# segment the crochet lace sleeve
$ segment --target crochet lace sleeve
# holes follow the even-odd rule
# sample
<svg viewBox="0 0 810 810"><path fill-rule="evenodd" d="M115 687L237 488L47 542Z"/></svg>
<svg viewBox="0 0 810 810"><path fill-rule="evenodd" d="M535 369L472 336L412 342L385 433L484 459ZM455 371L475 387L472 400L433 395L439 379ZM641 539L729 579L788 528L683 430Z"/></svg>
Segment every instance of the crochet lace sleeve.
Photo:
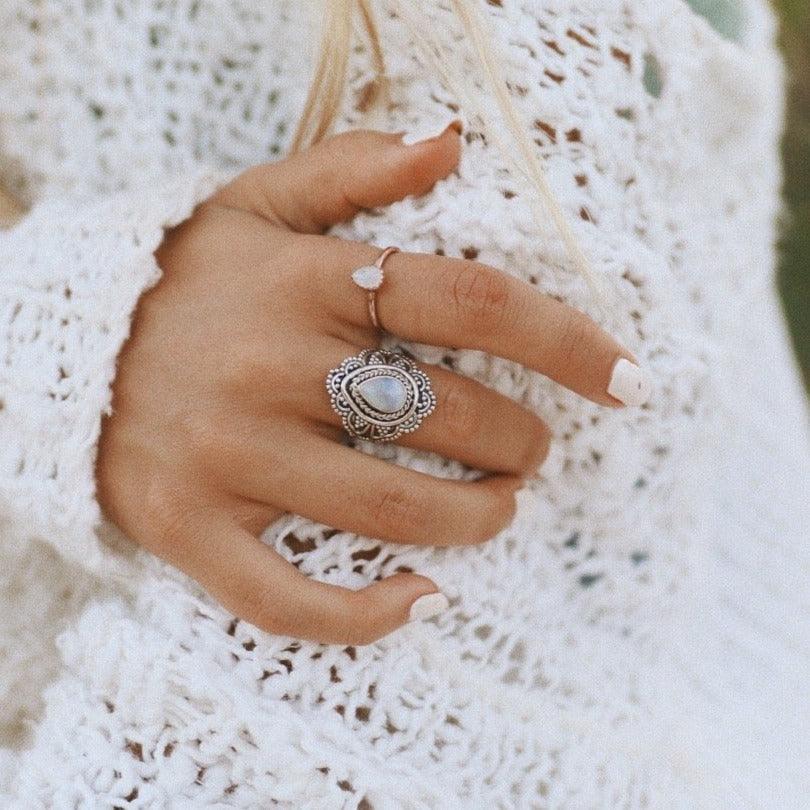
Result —
<svg viewBox="0 0 810 810"><path fill-rule="evenodd" d="M0 232L0 542L7 544L42 539L57 547L66 557L97 570L105 557L96 533L103 517L95 499L94 466L102 415L109 412L117 355L129 333L131 317L140 294L157 282L161 273L154 255L166 228L180 222L225 179L212 172L201 172L101 198L60 198L40 201L14 228Z"/></svg>

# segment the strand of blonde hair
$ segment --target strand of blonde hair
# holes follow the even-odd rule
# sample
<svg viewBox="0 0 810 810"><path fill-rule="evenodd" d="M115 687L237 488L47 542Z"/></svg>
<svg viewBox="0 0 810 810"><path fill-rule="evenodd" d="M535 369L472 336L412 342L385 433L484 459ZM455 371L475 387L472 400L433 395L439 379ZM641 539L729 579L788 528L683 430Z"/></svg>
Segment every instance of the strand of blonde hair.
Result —
<svg viewBox="0 0 810 810"><path fill-rule="evenodd" d="M338 112L345 90L355 12L359 10L365 33L370 45L375 77L372 94L365 102L370 106L387 100L387 79L382 44L370 0L324 0L324 10L319 54L306 100L292 143L292 151L296 152L324 138L330 131Z"/></svg>
<svg viewBox="0 0 810 810"><path fill-rule="evenodd" d="M336 117L345 89L352 34L352 26L355 8L355 0L325 0L319 59L316 64L307 99L293 141L293 152L322 140L329 132Z"/></svg>
<svg viewBox="0 0 810 810"><path fill-rule="evenodd" d="M392 10L409 28L414 42L420 49L439 79L457 99L465 116L471 120L475 119L486 135L497 147L503 159L514 175L522 178L532 192L528 197L534 218L540 223L550 216L575 269L583 278L601 309L604 299L601 287L567 217L549 184L535 146L515 106L496 51L495 42L477 5L469 0L449 0L469 40L483 78L495 100L501 120L512 141L512 148L493 119L491 110L483 108L481 93L473 84L460 52L445 49L434 33L434 23L419 10L419 5L405 0L388 0ZM337 40L344 36L351 37L355 13L359 10L370 46L379 85L385 87L385 68L381 43L370 0L325 0L324 34L315 73L294 141L294 150L315 142L330 131L339 110L345 88L347 63L349 44ZM341 78L328 86L318 79L325 74ZM307 136L312 132L320 135L314 138Z"/></svg>

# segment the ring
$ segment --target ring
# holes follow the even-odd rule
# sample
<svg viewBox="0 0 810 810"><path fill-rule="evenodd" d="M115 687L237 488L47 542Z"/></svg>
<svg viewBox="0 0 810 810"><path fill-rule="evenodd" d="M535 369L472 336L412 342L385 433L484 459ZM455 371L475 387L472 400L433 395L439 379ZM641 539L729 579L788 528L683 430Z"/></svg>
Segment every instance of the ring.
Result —
<svg viewBox="0 0 810 810"><path fill-rule="evenodd" d="M326 379L326 387L334 410L341 418L345 430L353 437L379 443L392 441L404 434L414 432L437 405L429 378L412 361L401 353L378 349L364 349L357 355L346 358L340 365L329 372Z"/></svg>
<svg viewBox="0 0 810 810"><path fill-rule="evenodd" d="M376 292L381 286L384 280L384 272L383 267L384 263L389 256L400 250L394 246L390 246L384 249L374 264L360 267L353 271L352 278L356 285L367 291L367 300L368 310L372 324L377 330L381 329L377 313L376 300Z"/></svg>

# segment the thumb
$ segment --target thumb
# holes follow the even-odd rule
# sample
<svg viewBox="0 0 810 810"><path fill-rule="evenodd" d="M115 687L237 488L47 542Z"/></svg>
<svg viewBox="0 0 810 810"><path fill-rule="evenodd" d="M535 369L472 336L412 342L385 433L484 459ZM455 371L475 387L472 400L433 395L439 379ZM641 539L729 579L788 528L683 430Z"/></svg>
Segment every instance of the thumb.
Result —
<svg viewBox="0 0 810 810"><path fill-rule="evenodd" d="M356 130L329 138L304 151L279 162L258 165L246 171L214 196L213 200L254 212L271 221L302 233L319 233L336 223L350 219L363 209L387 205L411 195L423 195L456 167L460 154L460 122L454 121L439 132L427 132L417 141L412 137L367 130Z"/></svg>

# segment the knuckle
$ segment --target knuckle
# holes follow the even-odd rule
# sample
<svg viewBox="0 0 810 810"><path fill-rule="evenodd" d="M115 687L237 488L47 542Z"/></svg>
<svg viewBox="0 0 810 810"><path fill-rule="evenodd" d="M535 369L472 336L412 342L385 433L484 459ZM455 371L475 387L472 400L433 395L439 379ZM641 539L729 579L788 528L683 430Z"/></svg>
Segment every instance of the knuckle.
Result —
<svg viewBox="0 0 810 810"><path fill-rule="evenodd" d="M345 617L336 629L340 643L349 644L355 646L363 646L373 643L381 638L384 634L375 625L373 617L379 614L379 607L367 595L364 588L357 591L349 591L343 598L345 602L345 609L340 613Z"/></svg>
<svg viewBox="0 0 810 810"><path fill-rule="evenodd" d="M317 154L318 146L322 147L320 154L322 158L318 165L318 178L322 188L326 189L344 199L345 203L350 204L345 195L344 187L346 175L343 169L355 150L359 150L359 133L355 131L348 131L332 136L315 147Z"/></svg>
<svg viewBox="0 0 810 810"><path fill-rule="evenodd" d="M424 534L427 528L425 518L427 511L426 505L419 496L412 492L388 487L367 495L362 506L370 522L384 533L399 537L416 537Z"/></svg>
<svg viewBox="0 0 810 810"><path fill-rule="evenodd" d="M208 223L221 215L222 205L228 203L231 198L231 192L232 183L224 187L218 192L201 202L194 211L194 218L200 223L204 222Z"/></svg>
<svg viewBox="0 0 810 810"><path fill-rule="evenodd" d="M439 392L439 401L437 410L442 416L444 431L452 441L470 441L480 430L482 422L482 414L479 406L461 381L453 381L444 386Z"/></svg>
<svg viewBox="0 0 810 810"><path fill-rule="evenodd" d="M513 304L513 298L508 277L498 271L481 264L467 262L448 276L445 293L451 307L459 318L478 328L489 329L498 329L505 321L511 311Z"/></svg>
<svg viewBox="0 0 810 810"><path fill-rule="evenodd" d="M164 480L154 479L144 489L143 512L146 529L146 536L150 549L164 557L170 558L186 545L191 535L192 510L188 506L186 497L180 487Z"/></svg>
<svg viewBox="0 0 810 810"><path fill-rule="evenodd" d="M257 376L260 372L259 363L254 354L238 350L233 353L232 357L222 376L220 386L225 397L234 399L241 398L250 387L250 381L261 378Z"/></svg>
<svg viewBox="0 0 810 810"><path fill-rule="evenodd" d="M292 363L283 361L273 353L268 351L267 343L259 342L253 343L245 343L234 349L232 357L223 375L222 390L226 398L231 401L241 401L255 392L258 383L265 390L278 389L284 386L294 383Z"/></svg>
<svg viewBox="0 0 810 810"><path fill-rule="evenodd" d="M273 193L274 185L269 179L265 167L258 165L247 169L234 180L227 200L256 213L264 217L274 224L283 228L287 226L287 221L280 210Z"/></svg>
<svg viewBox="0 0 810 810"><path fill-rule="evenodd" d="M493 492L489 499L481 499L482 503L486 504L479 517L474 529L474 542L478 543L485 542L493 538L507 526L514 515L516 506L514 494L510 492L502 493Z"/></svg>
<svg viewBox="0 0 810 810"><path fill-rule="evenodd" d="M585 314L572 310L562 325L560 332L560 361L562 366L569 370L575 370L584 366L590 353L584 349L593 345L599 329L592 320Z"/></svg>
<svg viewBox="0 0 810 810"><path fill-rule="evenodd" d="M193 453L205 456L217 451L221 445L221 433L211 411L193 405L185 408L176 415L174 428L182 446L186 447Z"/></svg>
<svg viewBox="0 0 810 810"><path fill-rule="evenodd" d="M282 633L286 630L294 628L282 627L279 612L279 604L277 595L272 588L263 587L258 584L248 590L241 589L235 581L228 590L239 594L240 603L235 611L240 616L266 632L273 633Z"/></svg>

